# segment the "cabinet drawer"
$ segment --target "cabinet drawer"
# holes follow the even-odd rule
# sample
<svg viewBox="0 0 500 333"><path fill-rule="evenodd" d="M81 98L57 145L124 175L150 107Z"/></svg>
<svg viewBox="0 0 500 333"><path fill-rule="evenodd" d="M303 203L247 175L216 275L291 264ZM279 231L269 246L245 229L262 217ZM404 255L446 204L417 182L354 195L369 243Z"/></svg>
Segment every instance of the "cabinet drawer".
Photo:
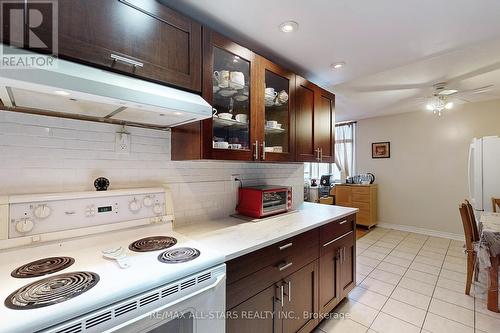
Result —
<svg viewBox="0 0 500 333"><path fill-rule="evenodd" d="M364 202L369 203L370 201L370 195L367 193L363 193L353 192L352 195L352 201L355 202Z"/></svg>
<svg viewBox="0 0 500 333"><path fill-rule="evenodd" d="M351 215L344 218L325 225L320 228L320 246L321 252L331 244L332 244L334 240L354 230L355 219L355 215Z"/></svg>
<svg viewBox="0 0 500 333"><path fill-rule="evenodd" d="M230 309L239 304L273 284L279 281L315 260L319 257L318 243L317 242L311 246L301 247L300 252L286 256L281 257L271 264L231 284L227 284L226 295L226 308Z"/></svg>
<svg viewBox="0 0 500 333"><path fill-rule="evenodd" d="M369 194L370 192L370 187L366 186L351 186L352 193L355 194Z"/></svg>
<svg viewBox="0 0 500 333"><path fill-rule="evenodd" d="M362 202L353 202L352 205L352 207L358 208L360 211L360 213L369 213L370 209L370 203Z"/></svg>
<svg viewBox="0 0 500 333"><path fill-rule="evenodd" d="M293 262L296 257L301 257L306 250L310 248L317 249L319 241L319 229L314 229L256 251L232 260L227 263L227 284L231 284L268 266L275 266L281 262L288 260ZM311 261L317 258L317 254Z"/></svg>

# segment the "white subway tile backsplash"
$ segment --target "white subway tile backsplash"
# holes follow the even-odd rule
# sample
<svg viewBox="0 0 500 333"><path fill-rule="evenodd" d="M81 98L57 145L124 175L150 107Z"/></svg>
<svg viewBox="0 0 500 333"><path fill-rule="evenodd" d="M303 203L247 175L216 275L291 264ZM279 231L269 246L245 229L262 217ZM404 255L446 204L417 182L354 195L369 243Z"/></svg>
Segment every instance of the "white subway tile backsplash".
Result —
<svg viewBox="0 0 500 333"><path fill-rule="evenodd" d="M120 154L115 152L115 133L122 130L121 126L0 111L0 194L60 192L70 191L93 190L93 179L102 176L109 178L113 188L158 186L167 183L173 192L175 213L177 220L183 222L224 217L232 213L236 204L238 184L231 181L231 175L238 174L245 185L268 184L293 186L293 203L295 207L302 202L303 172L303 164L293 164L250 163L227 161L170 161L170 132L140 128L126 127L131 136L131 154Z"/></svg>

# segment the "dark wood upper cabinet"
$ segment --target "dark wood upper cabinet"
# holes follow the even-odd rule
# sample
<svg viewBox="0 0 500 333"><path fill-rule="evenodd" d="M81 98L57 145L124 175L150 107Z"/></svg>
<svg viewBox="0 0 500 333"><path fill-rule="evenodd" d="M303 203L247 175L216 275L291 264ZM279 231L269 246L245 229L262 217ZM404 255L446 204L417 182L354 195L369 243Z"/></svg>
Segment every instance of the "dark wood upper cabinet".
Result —
<svg viewBox="0 0 500 333"><path fill-rule="evenodd" d="M215 108L213 118L203 121L202 130L202 157L207 159L228 160L237 160L250 161L259 159L258 148L259 150L257 129L259 118L256 106L258 66L256 55L249 50L235 43L221 35L209 29L204 28L203 37L203 97Z"/></svg>
<svg viewBox="0 0 500 333"><path fill-rule="evenodd" d="M214 108L214 116L197 124L191 124L177 127L172 130L172 160L208 159L252 161L295 161L295 74L262 57L207 28L203 28L203 96Z"/></svg>
<svg viewBox="0 0 500 333"><path fill-rule="evenodd" d="M296 111L295 115L296 119L296 160L306 162L321 162L330 163L334 162L334 122L335 96L301 77L296 76Z"/></svg>
<svg viewBox="0 0 500 333"><path fill-rule="evenodd" d="M335 105L335 96L332 94L318 87L316 94L315 106L316 105L314 116L315 117L314 134L316 146L320 151L320 162L333 163L334 161L335 124L335 111L334 113Z"/></svg>
<svg viewBox="0 0 500 333"><path fill-rule="evenodd" d="M70 59L153 81L184 88L194 91L201 91L201 25L161 4L155 0L66 0L58 2L59 20L59 57Z"/></svg>
<svg viewBox="0 0 500 333"><path fill-rule="evenodd" d="M317 162L319 157L318 151L315 142L315 119L314 115L315 107L315 93L318 89L315 85L301 77L297 76L296 79L296 160L305 162L312 161Z"/></svg>
<svg viewBox="0 0 500 333"><path fill-rule="evenodd" d="M294 161L295 139L295 74L282 68L274 63L262 57L258 57L259 61L259 79L258 96L259 100L257 104L260 122L258 122L261 159L265 161Z"/></svg>

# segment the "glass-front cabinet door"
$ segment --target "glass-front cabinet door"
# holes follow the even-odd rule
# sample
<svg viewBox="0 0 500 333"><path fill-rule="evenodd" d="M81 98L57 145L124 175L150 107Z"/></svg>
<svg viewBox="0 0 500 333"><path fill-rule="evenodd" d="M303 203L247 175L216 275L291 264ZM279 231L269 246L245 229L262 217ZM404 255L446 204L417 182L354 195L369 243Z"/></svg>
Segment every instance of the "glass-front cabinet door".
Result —
<svg viewBox="0 0 500 333"><path fill-rule="evenodd" d="M205 137L204 144L204 150L206 155L213 159L253 160L259 157L256 151L258 147L256 138L252 130L252 126L255 119L252 100L254 87L254 69L255 57L254 53L228 40L224 37L214 32L206 31L204 38L204 97L213 105L213 116L211 120L205 121L204 128Z"/></svg>
<svg viewBox="0 0 500 333"><path fill-rule="evenodd" d="M261 94L264 114L263 121L260 122L262 137L261 151L262 151L261 159L269 161L292 161L294 154L294 108L295 74L285 70L273 63L263 58L259 58L262 65L260 66L261 76L264 80L264 86Z"/></svg>

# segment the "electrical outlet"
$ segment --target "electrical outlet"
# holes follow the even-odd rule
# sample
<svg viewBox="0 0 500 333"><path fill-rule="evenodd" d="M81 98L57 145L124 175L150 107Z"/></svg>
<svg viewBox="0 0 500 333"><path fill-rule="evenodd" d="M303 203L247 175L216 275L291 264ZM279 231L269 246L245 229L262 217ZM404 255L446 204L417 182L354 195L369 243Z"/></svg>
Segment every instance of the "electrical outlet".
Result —
<svg viewBox="0 0 500 333"><path fill-rule="evenodd" d="M121 154L130 154L130 134L122 132L117 132L115 138L115 152Z"/></svg>
<svg viewBox="0 0 500 333"><path fill-rule="evenodd" d="M232 189L238 188L240 185L241 175L239 174L231 174L230 179L232 183Z"/></svg>

